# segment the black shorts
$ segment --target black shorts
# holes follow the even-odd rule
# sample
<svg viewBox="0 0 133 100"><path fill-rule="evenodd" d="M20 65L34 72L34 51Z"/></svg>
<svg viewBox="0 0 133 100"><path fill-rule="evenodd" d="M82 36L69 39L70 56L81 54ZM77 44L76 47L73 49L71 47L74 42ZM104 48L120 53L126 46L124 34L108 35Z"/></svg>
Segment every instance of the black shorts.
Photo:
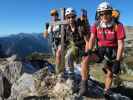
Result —
<svg viewBox="0 0 133 100"><path fill-rule="evenodd" d="M108 67L106 66L111 67L112 66L114 61L116 58L116 49L115 48L107 47L99 47L96 51L96 53L99 59L100 60L96 62L101 63L104 59L105 61L105 66Z"/></svg>

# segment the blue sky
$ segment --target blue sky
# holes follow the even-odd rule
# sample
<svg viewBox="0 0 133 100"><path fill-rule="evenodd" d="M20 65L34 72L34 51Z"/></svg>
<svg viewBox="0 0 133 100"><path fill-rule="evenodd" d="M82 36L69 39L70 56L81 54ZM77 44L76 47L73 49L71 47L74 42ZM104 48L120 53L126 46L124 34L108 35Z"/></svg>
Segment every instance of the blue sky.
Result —
<svg viewBox="0 0 133 100"><path fill-rule="evenodd" d="M34 33L43 32L45 22L49 21L50 19L49 11L53 8L57 8L58 9L62 7L72 7L76 10L78 15L81 8L86 8L88 12L88 17L91 24L94 22L95 11L98 4L104 0L0 0L0 36L5 36L11 34L16 34L21 32L30 33ZM113 7L119 9L121 12L121 19L120 17L121 23L122 21L124 25L128 25L133 26L133 13L130 12L133 12L133 0L106 0L109 1L112 5Z"/></svg>

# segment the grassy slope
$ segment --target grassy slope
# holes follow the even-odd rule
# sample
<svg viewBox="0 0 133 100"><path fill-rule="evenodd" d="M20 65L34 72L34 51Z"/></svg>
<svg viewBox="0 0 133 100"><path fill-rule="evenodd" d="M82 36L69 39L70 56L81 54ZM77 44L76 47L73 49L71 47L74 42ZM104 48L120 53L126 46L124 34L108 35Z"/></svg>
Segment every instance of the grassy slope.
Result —
<svg viewBox="0 0 133 100"><path fill-rule="evenodd" d="M98 81L103 82L104 82L104 78L105 76L102 70L102 66L100 64L100 67L97 63L97 65L92 66L90 70L91 75L93 75ZM133 77L127 74L121 74L120 77L122 80L133 81Z"/></svg>

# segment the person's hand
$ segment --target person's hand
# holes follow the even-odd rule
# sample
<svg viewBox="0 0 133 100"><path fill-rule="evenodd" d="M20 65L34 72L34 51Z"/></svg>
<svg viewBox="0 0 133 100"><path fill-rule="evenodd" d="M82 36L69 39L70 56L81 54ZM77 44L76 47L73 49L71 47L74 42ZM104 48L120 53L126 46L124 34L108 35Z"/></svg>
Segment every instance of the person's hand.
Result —
<svg viewBox="0 0 133 100"><path fill-rule="evenodd" d="M86 53L88 57L89 56L92 55L93 51L92 53L92 50L88 50Z"/></svg>
<svg viewBox="0 0 133 100"><path fill-rule="evenodd" d="M87 52L81 51L79 55L82 57L85 56L83 57L88 56L92 55L92 50L88 50Z"/></svg>
<svg viewBox="0 0 133 100"><path fill-rule="evenodd" d="M112 69L113 74L115 74L115 75L119 73L120 71L120 61L116 60L115 60L113 64Z"/></svg>
<svg viewBox="0 0 133 100"><path fill-rule="evenodd" d="M46 30L43 34L45 38L48 37L48 31Z"/></svg>

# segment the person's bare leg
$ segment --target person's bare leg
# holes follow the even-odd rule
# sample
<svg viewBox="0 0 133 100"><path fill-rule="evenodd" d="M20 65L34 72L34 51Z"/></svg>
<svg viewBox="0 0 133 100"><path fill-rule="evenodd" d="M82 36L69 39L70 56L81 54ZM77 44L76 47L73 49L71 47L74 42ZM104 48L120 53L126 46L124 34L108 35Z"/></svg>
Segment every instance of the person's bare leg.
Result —
<svg viewBox="0 0 133 100"><path fill-rule="evenodd" d="M82 78L80 86L80 92L79 90L80 95L85 96L87 95L88 91L88 76L89 72L88 67L88 61L89 63L88 57L84 57L82 60L81 67L81 76Z"/></svg>
<svg viewBox="0 0 133 100"><path fill-rule="evenodd" d="M105 78L105 91L110 89L112 84L113 76L112 72L108 69L106 69L107 72Z"/></svg>
<svg viewBox="0 0 133 100"><path fill-rule="evenodd" d="M56 52L56 60L55 58L56 68L55 69L56 73L59 73L59 68L61 64L61 48L58 48Z"/></svg>
<svg viewBox="0 0 133 100"><path fill-rule="evenodd" d="M82 60L81 67L81 72L82 80L88 80L89 69L88 68L88 64L89 60L88 62L88 57L84 57Z"/></svg>
<svg viewBox="0 0 133 100"><path fill-rule="evenodd" d="M67 52L65 56L65 69L68 74L68 78L72 79L73 81L74 77L74 59L72 51L73 53L73 49L71 48L70 47L67 51Z"/></svg>

